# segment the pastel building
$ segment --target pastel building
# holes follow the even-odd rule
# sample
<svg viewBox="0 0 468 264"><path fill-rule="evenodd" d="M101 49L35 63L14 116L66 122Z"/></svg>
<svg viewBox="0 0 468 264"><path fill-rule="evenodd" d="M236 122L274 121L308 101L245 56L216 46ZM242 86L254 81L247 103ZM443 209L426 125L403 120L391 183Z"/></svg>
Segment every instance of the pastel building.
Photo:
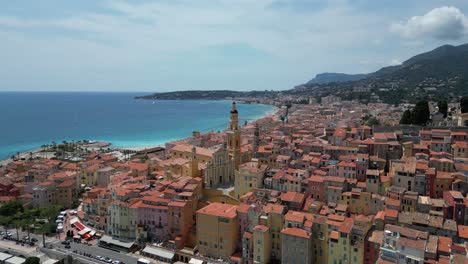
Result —
<svg viewBox="0 0 468 264"><path fill-rule="evenodd" d="M383 243L380 249L381 254L380 258L388 262L406 264L406 263L423 264L425 256L425 250L428 237L428 233L398 226L387 224L384 230Z"/></svg>
<svg viewBox="0 0 468 264"><path fill-rule="evenodd" d="M258 225L253 228L253 242L254 246L253 257L253 263L268 263L270 262L271 252L271 237L269 233L269 229L267 226L263 225Z"/></svg>
<svg viewBox="0 0 468 264"><path fill-rule="evenodd" d="M168 204L168 224L169 238L174 241L176 248L182 248L187 240L191 229L193 225L193 213L192 208L191 201L173 201Z"/></svg>
<svg viewBox="0 0 468 264"><path fill-rule="evenodd" d="M226 184L234 182L235 172L235 165L234 161L230 159L228 150L223 147L216 150L218 151L213 152L213 157L207 164L205 169L204 174L205 183L207 187L214 187L218 185Z"/></svg>
<svg viewBox="0 0 468 264"><path fill-rule="evenodd" d="M313 259L312 256L312 233L300 228L292 227L294 228L286 228L281 231L282 247L282 252L281 263L286 264L294 264L298 263L311 264Z"/></svg>
<svg viewBox="0 0 468 264"><path fill-rule="evenodd" d="M72 208L74 204L75 200L76 202L78 197L78 192L76 188L76 181L72 179L71 180L67 180L57 185L56 194L56 203L64 208Z"/></svg>
<svg viewBox="0 0 468 264"><path fill-rule="evenodd" d="M263 165L259 169L256 162L249 162L241 165L238 170L235 171L235 196L238 198L255 188L262 188L262 182L264 174L266 167L267 166Z"/></svg>
<svg viewBox="0 0 468 264"><path fill-rule="evenodd" d="M168 239L169 235L168 212L168 205L170 202L170 200L157 197L147 196L149 197L144 197L139 201L133 204L132 207L136 211L137 215L137 219L136 220L139 227L144 227L144 231L140 236L140 238L150 241L159 241Z"/></svg>
<svg viewBox="0 0 468 264"><path fill-rule="evenodd" d="M263 225L264 222L269 228L269 234L271 237L271 259L276 260L281 260L281 247L282 249L281 230L283 229L284 221L284 216L286 209L284 206L275 204L268 204L263 207L263 214L261 217L260 221Z"/></svg>
<svg viewBox="0 0 468 264"><path fill-rule="evenodd" d="M35 187L33 187L33 191L32 206L36 208L46 207L50 205L55 203L56 199L56 191L55 193L56 188L56 184L54 182L48 181L44 181L46 182L42 182Z"/></svg>
<svg viewBox="0 0 468 264"><path fill-rule="evenodd" d="M239 226L237 212L237 206L219 203L213 203L197 211L197 236L198 246L200 254L206 256L214 258L220 258L226 260L235 252L238 244L239 236Z"/></svg>
<svg viewBox="0 0 468 264"><path fill-rule="evenodd" d="M113 237L126 241L134 241L136 238L137 217L138 217L136 208L131 207L132 204L128 202L120 200L115 200L108 206L107 225L107 233Z"/></svg>

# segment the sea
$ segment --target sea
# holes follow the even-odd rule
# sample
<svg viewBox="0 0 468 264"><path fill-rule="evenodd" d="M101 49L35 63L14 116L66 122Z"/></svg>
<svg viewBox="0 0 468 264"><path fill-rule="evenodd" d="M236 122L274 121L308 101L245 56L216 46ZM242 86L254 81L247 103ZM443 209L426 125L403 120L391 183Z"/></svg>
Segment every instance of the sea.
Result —
<svg viewBox="0 0 468 264"><path fill-rule="evenodd" d="M4 159L19 152L23 152L38 148L42 145L56 142L86 140L104 141L112 143L112 146L132 148L161 145L167 142L190 137L194 130L202 132L221 131L227 128L231 106L231 101L185 100L147 100L135 99L135 96L145 95L148 93L138 93L42 92L0 92L0 159ZM237 104L240 122L251 121L262 117L274 111L274 106L255 104Z"/></svg>

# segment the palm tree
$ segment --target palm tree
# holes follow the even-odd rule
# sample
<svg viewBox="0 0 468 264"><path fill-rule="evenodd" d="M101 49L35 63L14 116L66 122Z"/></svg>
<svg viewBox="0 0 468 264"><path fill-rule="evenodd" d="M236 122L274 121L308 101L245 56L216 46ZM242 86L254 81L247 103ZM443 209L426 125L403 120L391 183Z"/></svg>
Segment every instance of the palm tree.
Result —
<svg viewBox="0 0 468 264"><path fill-rule="evenodd" d="M11 216L0 216L0 225L4 227L5 233L5 235L8 231L8 228L11 224L13 220Z"/></svg>
<svg viewBox="0 0 468 264"><path fill-rule="evenodd" d="M13 221L13 223L15 227L17 238L18 241L19 239L19 231L18 229L20 225L20 219L19 221L16 217Z"/></svg>
<svg viewBox="0 0 468 264"><path fill-rule="evenodd" d="M28 217L26 217L20 221L20 226L23 231L26 230L27 232L27 236L30 237L30 232L32 227L34 227L34 225L32 223L32 219Z"/></svg>
<svg viewBox="0 0 468 264"><path fill-rule="evenodd" d="M45 248L46 247L45 238L45 234L48 233L47 227L48 229L48 224L43 224L38 228L37 229L42 236L43 247Z"/></svg>

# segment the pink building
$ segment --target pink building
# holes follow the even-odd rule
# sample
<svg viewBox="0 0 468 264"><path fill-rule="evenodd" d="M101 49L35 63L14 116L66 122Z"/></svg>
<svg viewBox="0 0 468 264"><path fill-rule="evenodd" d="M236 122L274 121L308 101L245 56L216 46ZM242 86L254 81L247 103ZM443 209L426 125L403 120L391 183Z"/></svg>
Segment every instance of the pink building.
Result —
<svg viewBox="0 0 468 264"><path fill-rule="evenodd" d="M131 206L137 210L137 217L136 221L139 226L146 227L146 231L148 239L152 241L165 240L167 239L169 234L168 217L168 205L171 201L169 200L156 197L148 196L139 201Z"/></svg>
<svg viewBox="0 0 468 264"><path fill-rule="evenodd" d="M325 200L324 189L324 185L323 178L319 176L312 176L308 178L308 184L307 195L311 195L309 196L314 199L319 201L323 201Z"/></svg>
<svg viewBox="0 0 468 264"><path fill-rule="evenodd" d="M337 165L338 170L337 171L339 177L345 178L356 179L356 163L352 162L344 161L340 161Z"/></svg>
<svg viewBox="0 0 468 264"><path fill-rule="evenodd" d="M191 229L193 227L194 221L192 206L192 201L173 201L168 204L168 225L169 235L170 239L175 241L176 248L183 248L184 244L188 237Z"/></svg>

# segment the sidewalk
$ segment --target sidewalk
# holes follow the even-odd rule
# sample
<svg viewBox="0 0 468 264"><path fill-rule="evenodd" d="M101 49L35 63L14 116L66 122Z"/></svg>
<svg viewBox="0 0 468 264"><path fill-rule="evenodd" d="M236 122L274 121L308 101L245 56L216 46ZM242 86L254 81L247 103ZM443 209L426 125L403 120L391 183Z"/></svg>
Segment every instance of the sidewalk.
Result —
<svg viewBox="0 0 468 264"><path fill-rule="evenodd" d="M17 245L15 241L5 240L0 240L0 247L6 250L11 250L22 253L23 254L29 255L35 252L36 252L36 250L37 246L31 246L27 245L23 246L20 244Z"/></svg>

